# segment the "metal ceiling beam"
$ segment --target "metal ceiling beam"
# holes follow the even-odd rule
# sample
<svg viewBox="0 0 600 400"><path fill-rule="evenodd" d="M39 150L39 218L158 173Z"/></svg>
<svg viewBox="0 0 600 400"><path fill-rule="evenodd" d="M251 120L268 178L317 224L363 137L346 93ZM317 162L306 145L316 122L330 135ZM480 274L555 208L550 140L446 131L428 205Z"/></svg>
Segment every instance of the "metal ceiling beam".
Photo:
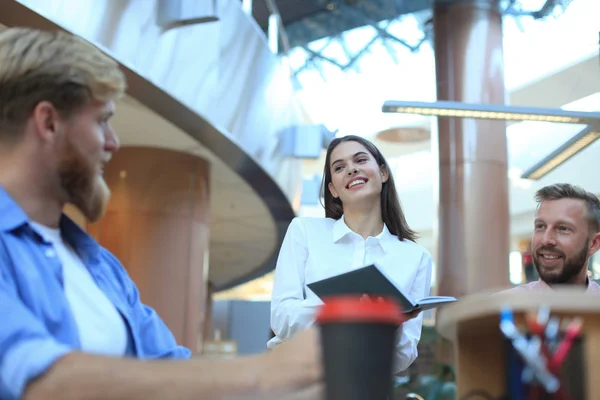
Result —
<svg viewBox="0 0 600 400"><path fill-rule="evenodd" d="M576 124L583 124L587 125L582 131L567 141L546 157L522 174L521 178L536 180L541 178L549 173L600 138L600 112L587 112L558 109L551 109L488 104L473 104L450 101L424 102L398 101L386 101L382 107L382 111L388 113L402 113L441 117L487 119L511 121L531 121Z"/></svg>

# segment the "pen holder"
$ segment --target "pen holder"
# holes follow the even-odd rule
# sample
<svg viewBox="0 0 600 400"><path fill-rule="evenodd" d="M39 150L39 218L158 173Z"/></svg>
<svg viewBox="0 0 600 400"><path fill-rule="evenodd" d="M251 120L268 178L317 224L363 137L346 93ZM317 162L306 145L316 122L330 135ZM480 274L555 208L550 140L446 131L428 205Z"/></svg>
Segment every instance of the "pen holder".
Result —
<svg viewBox="0 0 600 400"><path fill-rule="evenodd" d="M556 397L556 393L548 393L536 380L532 385L523 381L523 373L527 365L509 340L505 338L504 343L506 350L505 354L507 398L514 400L536 399L539 400L554 400L558 399L571 400L586 400L586 379L585 356L585 340L584 336L580 335L574 339L571 348L561 365L556 376L560 383L560 392L561 396ZM564 333L559 334L557 342L560 342L564 337ZM526 335L530 339L531 335Z"/></svg>

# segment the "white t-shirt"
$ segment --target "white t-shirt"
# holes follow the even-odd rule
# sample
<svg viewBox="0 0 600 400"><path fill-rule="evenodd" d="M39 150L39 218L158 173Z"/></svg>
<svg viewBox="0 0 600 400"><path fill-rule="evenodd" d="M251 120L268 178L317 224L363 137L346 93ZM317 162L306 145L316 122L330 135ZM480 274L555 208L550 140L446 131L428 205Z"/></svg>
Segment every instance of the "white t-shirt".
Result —
<svg viewBox="0 0 600 400"><path fill-rule="evenodd" d="M128 341L128 335L125 323L121 315L112 303L100 289L79 256L70 245L64 241L59 230L31 222L32 227L47 241L53 244L56 253L63 265L64 291L70 305L71 310L78 327L81 350L86 352L111 356L123 356L126 352Z"/></svg>

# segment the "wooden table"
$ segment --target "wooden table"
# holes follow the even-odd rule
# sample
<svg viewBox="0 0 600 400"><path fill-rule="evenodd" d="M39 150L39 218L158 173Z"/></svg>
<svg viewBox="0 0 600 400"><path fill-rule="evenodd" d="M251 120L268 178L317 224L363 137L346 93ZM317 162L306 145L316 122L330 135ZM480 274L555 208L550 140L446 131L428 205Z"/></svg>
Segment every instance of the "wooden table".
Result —
<svg viewBox="0 0 600 400"><path fill-rule="evenodd" d="M600 295L589 294L573 289L561 289L555 291L516 293L478 294L463 297L456 303L438 310L437 329L441 336L453 342L455 366L457 375L457 399L462 399L474 390L483 390L495 398L505 394L505 359L506 349L499 327L499 315L503 306L508 306L513 310L516 323L523 323L526 312L537 312L541 305L550 307L551 314L560 317L568 317L579 316L583 318L582 333L585 337L583 353L585 358L586 391L588 399L600 399ZM480 400L484 397L472 397Z"/></svg>

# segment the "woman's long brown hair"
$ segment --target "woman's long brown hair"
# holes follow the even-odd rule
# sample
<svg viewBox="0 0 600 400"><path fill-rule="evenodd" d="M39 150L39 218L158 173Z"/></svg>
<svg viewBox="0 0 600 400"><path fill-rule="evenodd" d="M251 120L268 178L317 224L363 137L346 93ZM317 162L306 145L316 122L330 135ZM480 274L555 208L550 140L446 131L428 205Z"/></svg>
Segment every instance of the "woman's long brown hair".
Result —
<svg viewBox="0 0 600 400"><path fill-rule="evenodd" d="M395 186L393 176L387 162L377 147L369 141L361 137L352 135L334 139L329 145L327 150L322 182L321 189L321 195L324 200L325 213L326 217L338 220L343 216L343 207L341 199L333 197L328 187L332 180L330 164L331 160L331 154L336 147L341 143L351 141L356 142L364 146L375 159L378 165L385 168L389 175L388 180L382 184L381 198L381 207L382 219L388 229L393 235L397 236L400 241L405 240L416 242L419 235L409 227L402 209Z"/></svg>

